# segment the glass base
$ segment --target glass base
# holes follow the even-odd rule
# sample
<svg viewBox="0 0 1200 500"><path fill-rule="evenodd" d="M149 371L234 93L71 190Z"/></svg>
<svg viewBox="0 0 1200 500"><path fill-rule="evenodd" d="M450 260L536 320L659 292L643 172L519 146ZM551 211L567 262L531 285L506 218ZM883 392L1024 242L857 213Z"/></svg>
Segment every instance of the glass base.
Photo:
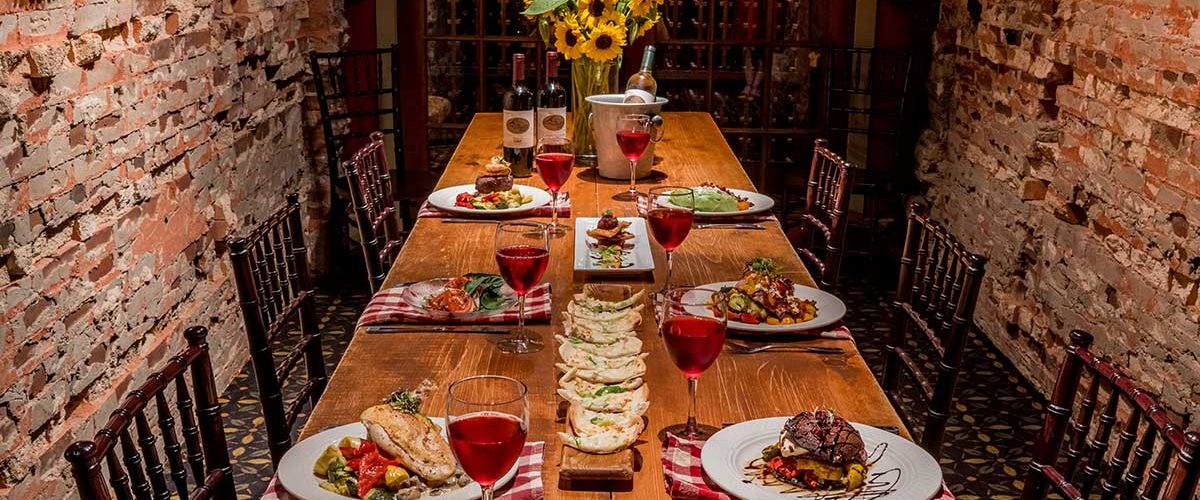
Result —
<svg viewBox="0 0 1200 500"><path fill-rule="evenodd" d="M559 222L557 223L550 223L546 224L547 231L552 235L562 235L570 231L570 226Z"/></svg>
<svg viewBox="0 0 1200 500"><path fill-rule="evenodd" d="M637 201L637 196L636 192L632 191L624 191L613 196L612 199L618 201Z"/></svg>
<svg viewBox="0 0 1200 500"><path fill-rule="evenodd" d="M513 336L500 341L497 344L498 349L503 352L513 354L521 354L534 353L543 350L544 346L540 335L530 330L517 330L513 332Z"/></svg>
<svg viewBox="0 0 1200 500"><path fill-rule="evenodd" d="M660 441L665 442L667 433L675 434L675 436L691 440L706 440L721 429L701 424L695 424L694 433L687 433L687 423L681 423L662 428L658 433L657 436Z"/></svg>

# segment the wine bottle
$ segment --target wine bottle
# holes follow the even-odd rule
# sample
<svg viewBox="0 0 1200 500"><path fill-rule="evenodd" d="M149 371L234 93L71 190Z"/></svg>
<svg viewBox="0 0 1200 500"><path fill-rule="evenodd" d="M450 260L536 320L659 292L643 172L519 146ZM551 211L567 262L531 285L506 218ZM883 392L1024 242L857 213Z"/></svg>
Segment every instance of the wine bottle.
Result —
<svg viewBox="0 0 1200 500"><path fill-rule="evenodd" d="M566 108L567 96L564 88L557 78L558 68L558 52L548 51L546 55L546 75L544 84L539 91L537 110L538 136L544 140L560 140L566 138Z"/></svg>
<svg viewBox="0 0 1200 500"><path fill-rule="evenodd" d="M648 45L644 51L640 70L628 79L625 92L624 102L631 103L654 103L657 89L657 84L651 73L653 65L655 50L654 46Z"/></svg>
<svg viewBox="0 0 1200 500"><path fill-rule="evenodd" d="M532 163L534 152L534 94L525 81L525 55L517 52L513 56L511 89L505 94L503 102L503 158L509 162L513 177L528 177L532 175Z"/></svg>

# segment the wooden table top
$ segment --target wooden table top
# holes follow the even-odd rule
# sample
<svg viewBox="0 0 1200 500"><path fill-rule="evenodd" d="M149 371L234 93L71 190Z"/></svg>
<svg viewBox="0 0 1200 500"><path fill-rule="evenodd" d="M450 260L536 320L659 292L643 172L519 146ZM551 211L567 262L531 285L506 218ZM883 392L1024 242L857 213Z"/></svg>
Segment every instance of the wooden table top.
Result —
<svg viewBox="0 0 1200 500"><path fill-rule="evenodd" d="M481 334L367 334L360 330L355 335L302 433L304 438L327 427L357 421L359 413L399 387L414 387L425 378L437 383L440 390L425 403L424 411L433 416L445 415L444 390L454 380L477 374L502 374L527 383L532 416L529 439L546 441L543 475L547 498L661 498L665 497L657 430L686 420L688 403L685 379L667 357L651 314L643 321L640 331L648 357L649 423L636 447L642 461L630 491L565 491L558 488L558 468L562 446L555 432L565 430L565 424L555 421L558 404L554 332L561 332L561 324L531 325L545 339L547 348L537 354L509 355L495 349L496 336ZM698 390L699 422L716 426L764 417L789 415L819 407L831 407L850 420L871 425L904 427L863 359L849 340L808 340L806 344L844 347L848 354L768 353L738 356L725 352L701 377ZM707 113L665 113L666 138L656 146L656 174L638 184L683 185L716 182L732 188L755 190L712 118ZM802 271L804 267L777 222L767 222L768 230L694 229L675 254L672 282L677 285L695 285L737 279L748 259L761 256L773 258L788 270ZM432 218L419 219L388 277L387 284L458 275L467 272L499 272L492 251L494 226L490 224L451 224ZM473 119L437 187L471 184L489 158L501 152L500 114L480 113ZM602 208L614 208L619 215L634 215L632 203L611 200L612 195L627 189L627 181L593 180L592 170L579 168L563 189L572 195L572 217L598 216ZM559 312L582 283L598 279L573 275L573 233L552 241L551 262L543 280L552 283L555 323L560 323ZM665 278L665 255L655 243L655 279L623 282L656 290ZM545 188L538 176L516 181Z"/></svg>

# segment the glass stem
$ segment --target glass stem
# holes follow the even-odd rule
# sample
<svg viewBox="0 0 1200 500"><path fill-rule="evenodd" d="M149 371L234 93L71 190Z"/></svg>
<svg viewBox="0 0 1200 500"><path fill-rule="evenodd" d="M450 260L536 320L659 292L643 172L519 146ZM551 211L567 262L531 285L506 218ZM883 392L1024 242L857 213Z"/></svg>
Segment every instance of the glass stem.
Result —
<svg viewBox="0 0 1200 500"><path fill-rule="evenodd" d="M518 297L518 326L516 342L523 344L527 341L526 331L524 325L525 294L520 294Z"/></svg>
<svg viewBox="0 0 1200 500"><path fill-rule="evenodd" d="M557 228L558 224L557 220L558 218L558 191L551 191L552 199L551 203L552 213L552 221L551 226Z"/></svg>
<svg viewBox="0 0 1200 500"><path fill-rule="evenodd" d="M630 161L630 183L629 192L632 194L636 194L636 161Z"/></svg>
<svg viewBox="0 0 1200 500"><path fill-rule="evenodd" d="M696 396L698 384L698 378L689 378L688 379L689 403L689 408L688 417L684 432L685 436L690 440L699 434L697 426L697 421L696 417L697 409Z"/></svg>
<svg viewBox="0 0 1200 500"><path fill-rule="evenodd" d="M493 500L493 487L490 486L482 488L481 500Z"/></svg>
<svg viewBox="0 0 1200 500"><path fill-rule="evenodd" d="M670 285L672 273L672 258L673 252L666 252L667 264L667 271L666 280L664 284L663 291L665 293L670 290Z"/></svg>

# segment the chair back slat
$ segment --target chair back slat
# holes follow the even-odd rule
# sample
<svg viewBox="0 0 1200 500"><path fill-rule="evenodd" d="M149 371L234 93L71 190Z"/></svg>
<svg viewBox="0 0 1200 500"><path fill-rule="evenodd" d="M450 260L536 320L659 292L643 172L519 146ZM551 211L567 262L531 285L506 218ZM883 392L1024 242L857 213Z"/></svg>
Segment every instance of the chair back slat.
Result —
<svg viewBox="0 0 1200 500"><path fill-rule="evenodd" d="M928 406L921 435L921 445L934 456L939 456L950 411L953 406L954 394L966 339L981 286L986 259L980 255L969 252L943 226L925 216L923 205L913 204L908 215L908 227L900 262L900 272L893 304L894 327L886 347L887 355L884 368L883 387L889 398L902 414L900 377L907 372L918 382L920 397ZM937 369L932 375L925 374L909 352L909 334L913 331L919 333L918 344L931 348Z"/></svg>
<svg viewBox="0 0 1200 500"><path fill-rule="evenodd" d="M808 179L804 211L798 219L802 231L800 235L801 247L797 249L798 253L818 278L821 287L827 289L836 287L840 272L846 228L846 218L852 186L852 166L839 156L828 149L824 139L816 139Z"/></svg>
<svg viewBox="0 0 1200 500"><path fill-rule="evenodd" d="M162 431L164 443L163 449L169 469L169 474L176 491L181 498L186 498L188 494L187 472L184 465L182 447L176 433L175 419L172 414L170 406L163 391L154 395L158 426Z"/></svg>
<svg viewBox="0 0 1200 500"><path fill-rule="evenodd" d="M292 424L305 404L316 404L324 390L327 378L316 314L312 283L308 268L298 194L293 193L286 196L287 204L244 235L230 240L230 255L248 339L267 432L268 446L274 464L292 446ZM298 323L300 333L299 339L280 362L275 359L272 344L281 334ZM296 394L292 404L284 401L284 389L300 359L304 359L306 382Z"/></svg>
<svg viewBox="0 0 1200 500"><path fill-rule="evenodd" d="M1077 330L1072 332L1067 354L1045 414L1042 429L1038 434L1021 498L1025 500L1041 500L1051 490L1066 499L1081 499L1098 497L1102 499L1189 500L1195 496L1200 469L1194 454L1200 443L1200 433L1184 432L1183 426L1187 421L1171 414L1154 397L1104 359L1089 351L1093 340L1090 334Z"/></svg>
<svg viewBox="0 0 1200 500"><path fill-rule="evenodd" d="M234 484L206 338L207 330L202 327L192 327L184 331L188 347L171 357L160 371L151 374L143 384L128 395L92 440L72 443L65 451L82 500L157 500L177 497L199 500L235 498ZM174 437L174 421L166 393L171 388L171 380L177 381L174 387L176 404L191 454L188 427L193 417L199 422L200 464L193 472L197 488L189 495L178 441ZM159 458L158 433L164 433L163 450L170 465L172 482L168 483L165 468ZM146 415L146 408L153 399L158 418L153 423ZM191 373L191 389L179 382L185 370ZM106 467L108 471L107 482L103 472ZM206 491L201 491L204 484L210 485ZM136 440L131 429L136 429Z"/></svg>
<svg viewBox="0 0 1200 500"><path fill-rule="evenodd" d="M398 219L392 182L384 150L383 135L378 133L372 133L370 142L354 154L351 160L344 163L344 169L358 226L368 280L372 293L380 288L401 248L405 237Z"/></svg>

